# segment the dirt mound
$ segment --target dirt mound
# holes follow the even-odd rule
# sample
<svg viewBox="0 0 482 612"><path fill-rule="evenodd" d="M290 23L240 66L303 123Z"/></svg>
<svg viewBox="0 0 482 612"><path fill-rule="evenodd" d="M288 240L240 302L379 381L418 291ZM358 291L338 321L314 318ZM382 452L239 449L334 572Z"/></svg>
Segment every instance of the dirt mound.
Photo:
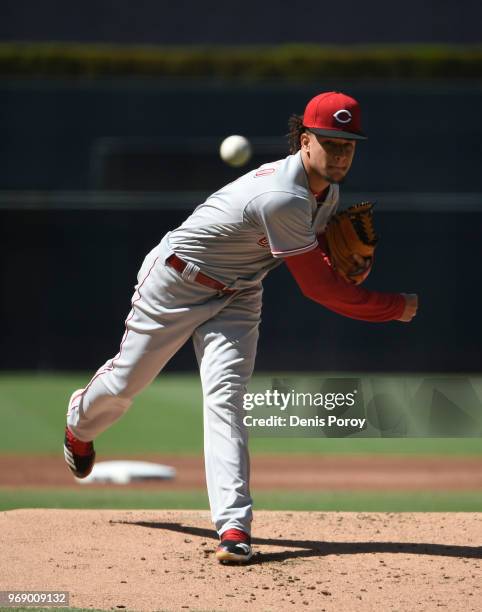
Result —
<svg viewBox="0 0 482 612"><path fill-rule="evenodd" d="M119 610L196 610L251 611L308 610L405 611L442 609L467 612L482 609L482 513L377 513L257 512L253 526L255 558L250 566L222 566L213 559L217 540L208 513L195 511L25 510L0 512L0 590L51 590L70 591L70 606Z"/></svg>

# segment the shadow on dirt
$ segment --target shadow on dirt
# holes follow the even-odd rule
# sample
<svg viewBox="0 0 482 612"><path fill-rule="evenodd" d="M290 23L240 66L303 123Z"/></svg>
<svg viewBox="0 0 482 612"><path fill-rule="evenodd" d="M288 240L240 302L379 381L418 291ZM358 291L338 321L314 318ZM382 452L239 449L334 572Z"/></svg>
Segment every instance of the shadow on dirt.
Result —
<svg viewBox="0 0 482 612"><path fill-rule="evenodd" d="M288 550L258 554L253 557L251 564L283 561L290 559L332 555L388 553L414 554L447 557L482 559L482 547L478 547L425 543L375 542L335 542L304 540L292 540L280 538L253 538L252 543L256 545L262 545L286 547ZM114 524L122 524L174 531L187 535L213 539L217 542L219 538L214 530L188 526L176 523L133 521L109 521Z"/></svg>

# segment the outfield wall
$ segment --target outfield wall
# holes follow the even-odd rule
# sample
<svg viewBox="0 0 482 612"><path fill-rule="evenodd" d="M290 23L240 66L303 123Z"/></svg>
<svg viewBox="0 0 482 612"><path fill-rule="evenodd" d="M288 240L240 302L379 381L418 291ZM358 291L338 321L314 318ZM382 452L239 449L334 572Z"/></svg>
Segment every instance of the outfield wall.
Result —
<svg viewBox="0 0 482 612"><path fill-rule="evenodd" d="M479 324L481 305L479 279L481 211L383 211L381 204L376 220L381 236L374 269L366 286L383 290L417 292L420 296L420 312L413 323L368 324L340 317L304 298L284 265L274 271L265 281L264 306L257 369L262 370L481 371L482 328ZM0 315L3 322L0 369L94 369L117 352L138 269L144 256L160 239L165 232L175 227L185 218L187 210L132 210L0 210L0 280L3 298L0 303ZM194 369L195 365L192 348L188 346L171 362L170 369Z"/></svg>
<svg viewBox="0 0 482 612"><path fill-rule="evenodd" d="M265 282L265 300L257 370L481 371L481 347L480 232L482 225L482 177L479 159L481 117L472 110L481 106L482 88L474 81L402 82L398 81L298 83L275 82L253 83L200 80L112 79L49 80L5 79L0 84L1 117L0 164L0 314L3 324L0 369L94 369L117 352L137 272L144 256L168 230L177 226L206 194L236 177L217 158L217 147L222 137L235 132L246 134L256 145L255 163L287 154L283 137L290 112L302 112L305 101L319 89L345 89L362 100L368 141L360 144L352 170L342 190L343 204L360 199L376 199L381 242L368 288L420 293L420 313L412 324L369 325L337 316L303 298L284 267L276 269ZM173 359L168 368L189 370L196 367L190 346Z"/></svg>

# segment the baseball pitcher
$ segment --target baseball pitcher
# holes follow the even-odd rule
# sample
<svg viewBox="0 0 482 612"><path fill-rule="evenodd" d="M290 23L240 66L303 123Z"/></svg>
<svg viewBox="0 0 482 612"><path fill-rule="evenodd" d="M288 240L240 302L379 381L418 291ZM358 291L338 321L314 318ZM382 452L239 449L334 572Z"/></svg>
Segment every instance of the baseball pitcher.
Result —
<svg viewBox="0 0 482 612"><path fill-rule="evenodd" d="M417 295L373 292L360 285L370 271L376 239L371 222L371 206L366 203L338 214L339 185L350 169L358 142L367 138L362 132L360 106L355 99L339 92L325 92L310 100L302 117L294 115L290 120L291 154L284 159L259 167L220 189L200 204L181 226L167 233L146 257L140 270L119 352L98 370L85 388L73 392L68 407L64 447L66 461L76 477L86 477L93 468L95 457L93 441L128 410L135 396L151 382L186 341L192 337L200 372L204 402L204 445L207 486L213 522L220 537L216 558L224 562L248 562L252 555L251 542L252 501L249 485L249 461L246 428L243 424L243 396L252 375L256 354L262 299L262 281L269 272L284 261L305 296L344 316L372 322L396 321L409 322L417 312Z"/></svg>

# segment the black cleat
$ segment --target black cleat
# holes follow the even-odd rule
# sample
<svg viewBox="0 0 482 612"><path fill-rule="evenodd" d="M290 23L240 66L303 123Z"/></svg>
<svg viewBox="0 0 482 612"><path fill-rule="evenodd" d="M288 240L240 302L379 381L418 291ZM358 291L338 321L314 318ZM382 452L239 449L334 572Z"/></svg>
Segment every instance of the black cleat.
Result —
<svg viewBox="0 0 482 612"><path fill-rule="evenodd" d="M240 530L232 529L223 533L221 537L221 541L216 550L216 558L221 562L228 562L247 563L252 558L253 554L251 546L250 537Z"/></svg>

